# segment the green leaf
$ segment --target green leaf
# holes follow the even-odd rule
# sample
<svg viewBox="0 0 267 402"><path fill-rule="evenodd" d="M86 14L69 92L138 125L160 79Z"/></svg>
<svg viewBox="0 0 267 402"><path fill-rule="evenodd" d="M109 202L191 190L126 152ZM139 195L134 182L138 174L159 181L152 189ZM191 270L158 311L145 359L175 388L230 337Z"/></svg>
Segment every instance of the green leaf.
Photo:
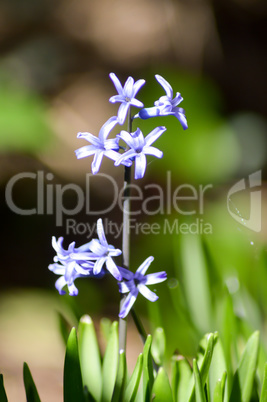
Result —
<svg viewBox="0 0 267 402"><path fill-rule="evenodd" d="M193 368L195 383L195 398L196 402L206 402L206 399L204 393L203 385L202 383L200 374L196 360L195 358L193 361Z"/></svg>
<svg viewBox="0 0 267 402"><path fill-rule="evenodd" d="M227 372L227 368L225 359L224 352L220 338L218 338L216 343L214 347L212 359L209 371L209 377L208 386L210 401L214 401L215 388L219 389L218 388L218 380L223 378L223 374ZM226 392L227 397L226 398L228 401L228 393Z"/></svg>
<svg viewBox="0 0 267 402"><path fill-rule="evenodd" d="M264 372L264 376L262 388L261 393L260 402L267 402L267 364L266 362Z"/></svg>
<svg viewBox="0 0 267 402"><path fill-rule="evenodd" d="M173 397L174 402L177 402L177 397L179 378L179 372L178 359L179 357L175 354L174 354L171 359L171 386Z"/></svg>
<svg viewBox="0 0 267 402"><path fill-rule="evenodd" d="M126 378L126 359L125 352L124 350L120 350L119 358L118 371L113 394L112 398L112 402L119 402L123 400L124 390Z"/></svg>
<svg viewBox="0 0 267 402"><path fill-rule="evenodd" d="M173 402L172 392L167 374L163 367L160 367L154 382L152 389L152 400L156 402Z"/></svg>
<svg viewBox="0 0 267 402"><path fill-rule="evenodd" d="M84 401L84 397L82 379L79 359L78 346L77 336L75 328L72 328L68 339L65 357L64 370L64 402L80 402Z"/></svg>
<svg viewBox="0 0 267 402"><path fill-rule="evenodd" d="M212 311L211 307L212 305L211 296L206 263L200 239L200 237L196 235L191 235L189 234L185 236L181 236L181 249L182 271L185 293L192 319L201 332L205 332L211 327L212 321Z"/></svg>
<svg viewBox="0 0 267 402"><path fill-rule="evenodd" d="M188 401L192 392L192 390L194 386L194 379L192 371L190 366L188 362L185 358L181 358L178 362L179 379L177 393L177 401Z"/></svg>
<svg viewBox="0 0 267 402"><path fill-rule="evenodd" d="M224 371L222 378L217 381L215 386L214 389L213 398L213 402L223 402L224 400L224 390L226 382L227 373L225 372ZM228 400L227 398L226 400Z"/></svg>
<svg viewBox="0 0 267 402"><path fill-rule="evenodd" d="M107 344L111 328L112 323L110 319L106 318L102 318L100 321L100 328L101 334L102 334L106 344Z"/></svg>
<svg viewBox="0 0 267 402"><path fill-rule="evenodd" d="M163 365L163 363L165 352L166 344L165 333L163 329L164 328L156 328L156 329L153 336L152 341L151 349L152 355L155 361L158 365Z"/></svg>
<svg viewBox="0 0 267 402"><path fill-rule="evenodd" d="M24 385L26 394L27 402L40 402L40 398L33 379L29 368L26 362L24 362L23 369L23 373Z"/></svg>
<svg viewBox="0 0 267 402"><path fill-rule="evenodd" d="M100 400L102 391L102 371L100 353L96 335L93 322L91 318L87 314L81 318L78 328L79 348L79 355L82 378L84 387L85 385L89 392L95 400Z"/></svg>
<svg viewBox="0 0 267 402"><path fill-rule="evenodd" d="M251 336L247 342L245 349L241 357L240 361L239 366L234 376L233 386L230 398L230 402L236 402L240 401L245 402L249 402L251 397L257 364L258 353L259 349L259 331L255 331Z"/></svg>
<svg viewBox="0 0 267 402"><path fill-rule="evenodd" d="M124 397L123 401L127 402L133 402L135 399L138 389L142 373L143 363L143 354L141 353L138 357L134 370L128 383L126 389Z"/></svg>
<svg viewBox="0 0 267 402"><path fill-rule="evenodd" d="M117 375L118 365L119 346L118 333L118 322L114 321L111 326L107 345L103 361L102 374L103 381L102 388L102 401L107 402L111 400L112 396Z"/></svg>
<svg viewBox="0 0 267 402"><path fill-rule="evenodd" d="M4 375L0 374L0 401L3 402L8 402L7 396L5 390L3 376Z"/></svg>
<svg viewBox="0 0 267 402"><path fill-rule="evenodd" d="M150 401L151 393L152 388L154 380L153 371L153 367L151 351L152 338L151 335L148 335L144 346L143 353L143 397L145 402Z"/></svg>
<svg viewBox="0 0 267 402"><path fill-rule="evenodd" d="M215 335L211 333L207 335L207 339L208 341L207 345L203 359L201 363L200 373L203 386L205 385L208 375L211 362L214 348L215 342L217 338L217 334L215 334ZM194 395L195 391L194 386L192 392L190 399L190 402L194 401Z"/></svg>

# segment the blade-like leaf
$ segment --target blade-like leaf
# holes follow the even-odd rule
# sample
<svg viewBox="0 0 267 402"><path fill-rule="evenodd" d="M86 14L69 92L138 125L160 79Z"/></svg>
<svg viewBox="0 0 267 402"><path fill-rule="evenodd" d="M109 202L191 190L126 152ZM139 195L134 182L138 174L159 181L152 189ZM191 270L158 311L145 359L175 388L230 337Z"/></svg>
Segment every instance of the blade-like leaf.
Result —
<svg viewBox="0 0 267 402"><path fill-rule="evenodd" d="M124 397L124 402L133 402L135 399L138 389L142 373L143 363L143 354L141 353L138 357L136 365L129 381L127 385Z"/></svg>
<svg viewBox="0 0 267 402"><path fill-rule="evenodd" d="M213 354L213 353L215 342L217 338L217 334L213 335L215 334L210 333L207 337L208 342L207 345L204 356L201 363L200 373L201 377L201 381L204 387L205 384L207 379L210 366ZM194 400L194 395L195 391L194 386L191 394L190 401L191 402Z"/></svg>
<svg viewBox="0 0 267 402"><path fill-rule="evenodd" d="M163 368L164 367L160 367L160 368L155 379L152 389L152 400L156 402L173 402L172 392L169 381L168 376L166 372Z"/></svg>
<svg viewBox="0 0 267 402"><path fill-rule="evenodd" d="M218 383L219 379L222 379L223 375L227 370L226 362L225 359L224 352L220 338L219 338L214 346L213 355L209 371L209 376L208 387L210 399L211 402L213 401L213 397L215 393L215 389L216 387L218 391L219 386ZM225 400L229 400L228 396ZM228 395L227 391L225 395Z"/></svg>
<svg viewBox="0 0 267 402"><path fill-rule="evenodd" d="M258 353L259 347L259 332L255 331L251 336L247 342L245 349L241 357L240 361L239 366L234 376L234 380L232 390L230 397L230 402L236 402L240 401L245 402L249 402L252 393L253 385L257 364Z"/></svg>
<svg viewBox="0 0 267 402"><path fill-rule="evenodd" d="M155 331L152 341L152 345L151 348L152 355L155 361L158 365L163 365L166 344L165 333L163 329L164 328L157 328Z"/></svg>
<svg viewBox="0 0 267 402"><path fill-rule="evenodd" d="M102 381L103 379L102 388L102 401L107 402L111 400L115 384L117 374L118 366L119 345L118 334L118 322L114 321L111 326L107 345L103 361L102 374Z"/></svg>
<svg viewBox="0 0 267 402"><path fill-rule="evenodd" d="M102 337L103 336L105 342L105 346L107 344L109 336L112 323L110 319L106 318L102 318L100 322L100 328Z"/></svg>
<svg viewBox="0 0 267 402"><path fill-rule="evenodd" d="M24 384L27 402L40 402L40 398L36 387L34 382L29 368L26 362L24 362L23 369L23 374Z"/></svg>
<svg viewBox="0 0 267 402"><path fill-rule="evenodd" d="M192 392L194 385L194 379L191 367L186 359L183 358L179 360L178 361L179 379L178 383L177 396L177 401L189 401L190 396Z"/></svg>
<svg viewBox="0 0 267 402"><path fill-rule="evenodd" d="M206 399L204 393L203 385L202 383L200 374L196 360L194 358L193 363L193 368L195 384L195 401L198 402L206 402Z"/></svg>
<svg viewBox="0 0 267 402"><path fill-rule="evenodd" d="M87 315L82 317L79 323L78 330L78 337L79 355L82 378L84 387L85 385L89 392L95 400L100 400L102 391L102 369L101 364L100 353L96 335L93 322L91 318Z"/></svg>
<svg viewBox="0 0 267 402"><path fill-rule="evenodd" d="M267 364L266 362L264 372L264 376L262 388L261 393L260 402L267 402Z"/></svg>
<svg viewBox="0 0 267 402"><path fill-rule="evenodd" d="M3 402L8 402L7 396L5 390L3 376L4 375L0 374L0 401Z"/></svg>
<svg viewBox="0 0 267 402"><path fill-rule="evenodd" d="M112 402L119 402L123 400L124 391L126 376L126 359L125 352L124 350L120 350L118 368L117 378L116 379L115 386L112 398Z"/></svg>
<svg viewBox="0 0 267 402"><path fill-rule="evenodd" d="M222 378L217 381L215 386L214 389L213 398L213 402L223 402L224 400L224 389L226 381L226 372L224 372Z"/></svg>
<svg viewBox="0 0 267 402"><path fill-rule="evenodd" d="M81 372L79 359L78 346L77 336L75 328L72 328L67 343L64 366L64 402L83 402L84 400L83 388Z"/></svg>
<svg viewBox="0 0 267 402"><path fill-rule="evenodd" d="M153 371L153 367L151 351L152 338L151 335L148 335L144 346L143 353L143 397L144 402L150 401L151 393L152 388L154 380Z"/></svg>

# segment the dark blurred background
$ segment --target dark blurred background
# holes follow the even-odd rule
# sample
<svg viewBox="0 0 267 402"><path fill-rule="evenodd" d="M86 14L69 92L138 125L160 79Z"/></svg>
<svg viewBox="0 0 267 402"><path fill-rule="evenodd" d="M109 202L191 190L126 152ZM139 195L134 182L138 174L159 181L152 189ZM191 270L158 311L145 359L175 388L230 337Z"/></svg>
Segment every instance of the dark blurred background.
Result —
<svg viewBox="0 0 267 402"><path fill-rule="evenodd" d="M156 144L164 153L164 158L149 164L146 175L140 186L155 182L164 189L167 171L171 171L173 186L188 182L195 186L211 183L214 190L207 195L206 219L212 222L216 241L232 242L232 236L239 235L238 229L229 222L224 197L232 183L261 168L266 180L267 108L266 1L262 0L99 0L65 1L39 0L0 0L0 130L1 250L1 278L0 285L2 305L22 288L55 294L54 285L55 277L47 268L54 255L50 242L53 235L66 237L66 242L76 240L78 246L87 241L82 235L66 236L65 222L57 228L54 214L22 216L11 211L5 200L6 185L13 176L19 173L40 171L53 174L53 181L45 180L45 184L63 185L73 182L84 188L86 172L90 172L90 157L78 162L73 151L86 143L76 138L77 131L88 131L97 135L102 124L111 116L117 113L117 105L111 105L107 100L116 92L108 76L109 72L115 72L122 82L131 74L135 79L145 78L148 84L140 92L140 99L150 106L163 92L154 79L155 74L162 74L184 98L183 104L188 118L189 128L185 133L174 118L139 123L145 134L158 124L165 124L169 130ZM64 296L64 301L72 306L77 315L86 311L94 316L109 316L116 319L118 297L108 279L103 282L84 283L77 281L81 296L78 302ZM154 270L169 269L172 276L177 276L173 267L172 239L159 237L132 236L132 261L134 269L149 255L155 255ZM33 180L23 180L14 187L14 198L21 208L33 208L36 203L36 187ZM93 205L98 206L111 197L105 185L96 176L93 180ZM120 185L123 171L107 160L102 164L101 172L111 174ZM266 238L265 219L265 192L263 191L263 211L262 230L256 240L264 243ZM89 217L82 211L74 218L78 221L92 223L99 217ZM63 199L66 207L72 208L77 200L71 192ZM107 217L120 223L121 212L115 208ZM254 235L242 229L245 238L251 240ZM110 243L120 247L120 239L109 239ZM0 306L0 319L5 309ZM164 218L153 216L151 221ZM148 218L140 215L141 222Z"/></svg>

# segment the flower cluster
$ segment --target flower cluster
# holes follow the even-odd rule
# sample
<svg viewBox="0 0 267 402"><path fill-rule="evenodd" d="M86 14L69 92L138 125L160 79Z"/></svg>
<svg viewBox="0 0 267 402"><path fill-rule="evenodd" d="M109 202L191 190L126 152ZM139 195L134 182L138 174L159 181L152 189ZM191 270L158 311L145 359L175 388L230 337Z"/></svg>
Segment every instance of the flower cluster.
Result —
<svg viewBox="0 0 267 402"><path fill-rule="evenodd" d="M125 123L126 118L128 113L131 120L130 110L131 106L142 108L132 119L138 118L145 119L160 116L174 115L181 123L183 129L187 129L187 121L185 115L184 109L177 107L183 100L179 92L173 99L173 89L165 79L159 75L154 76L166 92L166 96L161 96L158 100L154 102L155 107L145 108L143 103L135 98L141 87L145 84L145 80L141 79L135 82L131 76L126 80L124 88L115 74L111 72L110 77L118 93L108 100L112 103L120 102L117 116L111 117L101 128L97 137L88 132L78 133L78 137L87 140L91 145L84 146L75 151L78 159L94 155L92 166L92 173L96 174L99 170L104 155L114 161L115 166L122 164L126 166L131 166L135 161L135 179L143 178L146 170L146 155L151 155L158 158L162 158L163 152L150 145L167 129L162 126L156 128L145 137L139 128L133 132L128 132L123 130L118 133L115 139L108 139L109 134L117 124L121 125ZM120 146L119 141L123 141L126 146ZM120 153L121 149L125 152Z"/></svg>
<svg viewBox="0 0 267 402"><path fill-rule="evenodd" d="M173 90L169 83L159 75L155 75L156 79L165 91L166 95L162 96L155 102L153 107L145 108L142 102L135 98L137 93L145 83L143 79L136 81L130 76L123 87L115 74L111 72L110 77L118 93L109 99L111 103L120 103L117 116L113 116L107 120L101 128L97 137L88 132L78 133L78 137L86 140L91 144L82 147L75 151L78 159L90 156L94 156L92 164L92 174L98 173L104 155L114 161L115 166L122 165L129 168L135 161L135 179L143 178L145 173L147 164L146 156L151 155L157 158L162 158L163 152L152 145L167 129L162 126L157 127L144 137L139 127L132 133L132 126L133 120L138 118L145 119L153 117L172 115L179 120L183 128L188 128L184 110L178 107L183 99L178 92L173 98ZM65 294L63 289L66 285L70 295L78 295L78 290L73 282L79 277L101 277L107 273L114 277L118 283L120 293L125 294L119 315L120 318L125 318L131 309L137 297L139 292L150 301L155 302L159 297L146 286L156 284L166 280L167 276L164 271L147 275L145 274L154 258L149 256L134 273L117 265L112 259L122 254L121 250L117 249L112 245L108 244L104 231L102 219L97 220L97 237L77 249L74 242L69 245L68 249L63 249L63 238L61 237L57 240L53 236L52 241L53 247L57 254L54 258L54 263L48 266L51 271L60 276L55 285L60 294ZM128 114L129 125L128 131L122 130L113 138L108 138L111 132L117 124L121 125L125 123ZM139 112L131 118L131 107L142 108Z"/></svg>
<svg viewBox="0 0 267 402"><path fill-rule="evenodd" d="M98 239L93 239L89 242L75 249L75 242L71 243L66 251L63 247L63 236L56 241L55 237L52 238L52 245L57 254L54 258L54 263L49 265L49 270L60 276L55 285L60 295L65 294L63 287L67 286L70 296L77 296L78 290L74 283L75 279L82 277L92 277L101 278L108 272L118 281L120 293L128 293L128 294L122 306L119 317L124 318L127 316L139 292L150 301L156 301L158 297L155 293L151 292L146 286L164 281L167 277L166 272L161 272L145 276L146 271L153 260L153 256L146 259L137 270L135 274L126 269L116 265L113 259L121 254L121 250L115 248L107 242L103 226L102 219L98 219L97 224L97 229Z"/></svg>

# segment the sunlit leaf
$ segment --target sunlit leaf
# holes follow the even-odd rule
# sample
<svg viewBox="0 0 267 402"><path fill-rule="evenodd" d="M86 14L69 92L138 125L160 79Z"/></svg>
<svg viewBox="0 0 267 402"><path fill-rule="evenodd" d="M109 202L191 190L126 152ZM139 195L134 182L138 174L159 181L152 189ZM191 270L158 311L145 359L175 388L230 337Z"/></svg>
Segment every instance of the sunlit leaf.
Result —
<svg viewBox="0 0 267 402"><path fill-rule="evenodd" d="M89 392L96 400L100 400L101 396L102 388L102 369L101 364L100 353L93 323L90 317L87 315L82 317L79 323L78 329L79 347L79 352L80 364L83 382L83 385L86 386Z"/></svg>
<svg viewBox="0 0 267 402"><path fill-rule="evenodd" d="M195 401L198 402L206 402L206 398L205 398L203 386L200 374L196 360L194 358L193 363L193 368L195 383Z"/></svg>
<svg viewBox="0 0 267 402"><path fill-rule="evenodd" d="M114 321L112 324L110 330L109 337L103 361L102 374L103 383L102 386L102 401L110 401L113 393L114 388L117 375L118 365L119 346L118 333L118 322Z"/></svg>
<svg viewBox="0 0 267 402"><path fill-rule="evenodd" d="M75 328L72 328L68 339L65 357L64 370L64 402L83 402L84 400L83 388L81 372L79 358L77 336Z"/></svg>
<svg viewBox="0 0 267 402"><path fill-rule="evenodd" d="M125 352L124 350L120 350L118 367L118 371L116 379L115 386L112 398L112 402L119 402L123 400L124 390L126 378L126 359Z"/></svg>
<svg viewBox="0 0 267 402"><path fill-rule="evenodd" d="M124 401L126 402L130 402L134 401L137 393L142 373L143 365L143 354L141 353L138 357L134 370L127 385L124 397Z"/></svg>
<svg viewBox="0 0 267 402"><path fill-rule="evenodd" d="M160 367L154 382L152 389L152 400L156 402L171 402L173 401L172 392L167 374L163 367Z"/></svg>
<svg viewBox="0 0 267 402"><path fill-rule="evenodd" d="M239 366L234 376L233 388L230 397L230 402L236 402L240 401L245 402L249 402L252 392L255 375L257 364L259 345L259 332L255 331L251 336L247 342L245 349L241 357L240 361Z"/></svg>

